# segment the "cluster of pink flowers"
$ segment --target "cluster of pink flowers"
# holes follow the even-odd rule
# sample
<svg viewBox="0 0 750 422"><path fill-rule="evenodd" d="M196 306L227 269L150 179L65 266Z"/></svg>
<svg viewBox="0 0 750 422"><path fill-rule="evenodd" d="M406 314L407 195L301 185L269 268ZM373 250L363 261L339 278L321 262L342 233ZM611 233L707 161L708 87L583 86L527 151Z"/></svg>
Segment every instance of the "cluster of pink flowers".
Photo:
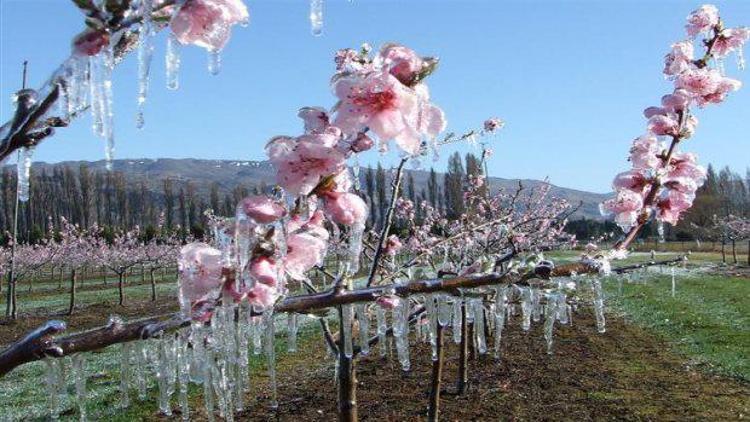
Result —
<svg viewBox="0 0 750 422"><path fill-rule="evenodd" d="M349 49L342 50L337 53L336 60L338 72L333 76L333 88L335 95L339 98L334 123L346 136L355 137L360 133L368 130L376 135L382 144L392 139L406 154L415 155L422 151L423 141L433 139L446 127L445 116L441 109L430 102L429 91L423 80L435 69L436 59L419 57L413 50L400 45L389 44L384 46L374 58L369 57L369 48L364 48L359 52Z"/></svg>
<svg viewBox="0 0 750 422"><path fill-rule="evenodd" d="M211 51L220 51L230 38L232 26L236 24L245 24L249 19L249 14L247 8L242 0L186 0L173 16L170 22L171 30L182 44L193 44Z"/></svg>
<svg viewBox="0 0 750 422"><path fill-rule="evenodd" d="M674 43L665 58L664 74L674 82L674 91L662 97L660 106L647 107L643 114L648 120L646 133L634 141L630 151L631 170L618 174L612 183L617 196L601 204L602 214L614 216L615 222L625 231L653 215L658 221L676 224L682 213L692 206L696 190L705 181L705 169L697 164L697 157L693 154L676 152L677 143L692 136L699 122L690 112L690 106L695 104L700 107L723 102L729 92L739 89L741 85L740 81L724 76L721 70L709 66L709 59L720 59L732 51L739 52L750 34L747 28L725 29L715 6L705 5L690 14L686 28L689 36L694 37L699 34L705 34L709 37L704 41L706 52L702 58L696 60L692 39ZM668 137L672 143L671 150L659 137Z"/></svg>

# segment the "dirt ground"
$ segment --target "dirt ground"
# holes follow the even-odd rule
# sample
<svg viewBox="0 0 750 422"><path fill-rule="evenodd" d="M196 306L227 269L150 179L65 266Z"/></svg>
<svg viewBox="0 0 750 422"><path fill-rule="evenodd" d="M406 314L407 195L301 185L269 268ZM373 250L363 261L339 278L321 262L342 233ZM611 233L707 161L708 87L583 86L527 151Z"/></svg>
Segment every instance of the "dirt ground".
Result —
<svg viewBox="0 0 750 422"><path fill-rule="evenodd" d="M556 328L554 355L546 354L540 326L535 326L530 333L524 333L515 325L504 335L502 360L498 363L488 354L470 362L470 391L461 397L453 395L457 371L458 349L447 335L446 363L443 380L446 391L441 400L441 415L443 421L526 420L738 420L750 416L750 384L743 381L714 376L669 351L669 347L657 338L616 318L609 318L607 334L597 334L591 314L578 315L573 327ZM267 380L263 373L256 374L253 391L248 396L252 406L238 419L270 421L335 421L336 403L333 360L323 358L323 348L318 338L301 345L301 352L279 362L279 409L273 412L268 406ZM404 374L395 359L382 360L376 350L357 364L359 416L363 420L409 421L425 419L431 369L429 345L419 344L411 349L412 371Z"/></svg>
<svg viewBox="0 0 750 422"><path fill-rule="evenodd" d="M498 362L489 354L470 361L469 377L471 385L469 392L461 397L453 394L457 372L458 348L452 341L450 331L446 331L446 359L443 379L445 392L442 396L441 415L443 421L526 420L739 420L750 417L750 383L710 374L709 368L703 368L672 352L663 340L612 315L608 316L607 333L597 334L593 317L586 309L576 315L573 327L556 325L554 355L546 354L540 324L533 325L529 334L520 330L517 318L504 333L502 359ZM333 361L325 356L325 349L319 336L300 341L300 352L280 357L277 367L279 380L279 409L269 409L268 379L264 369L255 370L248 400L249 408L236 419L252 421L329 421L337 419ZM357 364L359 416L363 420L408 421L425 419L431 369L429 345L421 343L411 346L412 371L403 373L395 358L381 359L377 345L370 355L359 360ZM155 302L137 302L121 308L111 303L86 307L71 317L60 315L54 317L65 320L76 331L101 325L108 315L115 313L127 318L168 313L177 310L174 298L164 297ZM0 344L7 344L48 319L49 315L24 314L16 323L0 323ZM201 399L197 397L193 400L191 419L205 421ZM153 414L153 421L166 418Z"/></svg>

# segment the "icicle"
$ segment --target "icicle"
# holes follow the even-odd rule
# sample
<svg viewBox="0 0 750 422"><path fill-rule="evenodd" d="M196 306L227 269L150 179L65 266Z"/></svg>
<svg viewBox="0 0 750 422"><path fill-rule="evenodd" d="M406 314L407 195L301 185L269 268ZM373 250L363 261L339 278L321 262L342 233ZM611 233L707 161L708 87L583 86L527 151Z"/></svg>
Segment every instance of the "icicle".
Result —
<svg viewBox="0 0 750 422"><path fill-rule="evenodd" d="M455 298L453 305L452 326L452 330L454 343L459 344L461 341L462 331L462 304L463 302L461 298Z"/></svg>
<svg viewBox="0 0 750 422"><path fill-rule="evenodd" d="M158 403L161 413L167 416L172 416L170 401L171 397L174 392L174 383L176 374L174 365L175 361L175 342L168 339L160 339L157 343L157 350L154 357L157 382L158 386Z"/></svg>
<svg viewBox="0 0 750 422"><path fill-rule="evenodd" d="M221 50L210 50L208 53L208 70L211 75L218 75L221 70Z"/></svg>
<svg viewBox="0 0 750 422"><path fill-rule="evenodd" d="M323 0L310 0L310 12L309 16L311 25L311 31L312 35L317 36L322 35L323 27Z"/></svg>
<svg viewBox="0 0 750 422"><path fill-rule="evenodd" d="M190 378L190 370L189 347L187 340L180 335L178 335L177 340L176 356L177 360L177 380L179 384L179 401L181 418L184 422L190 420L188 396L188 390Z"/></svg>
<svg viewBox="0 0 750 422"><path fill-rule="evenodd" d="M44 360L47 367L46 370L47 392L47 406L51 420L55 421L59 420L59 415L61 411L60 392L61 387L65 389L65 381L62 374L61 362L60 359L54 358L48 358Z"/></svg>
<svg viewBox="0 0 750 422"><path fill-rule="evenodd" d="M30 190L30 173L34 148L35 147L26 147L19 150L17 161L17 192L18 200L22 202L26 202L29 200Z"/></svg>
<svg viewBox="0 0 750 422"><path fill-rule="evenodd" d="M547 353L552 354L554 324L557 318L557 300L554 294L547 297L547 303L545 309L544 336L547 346Z"/></svg>
<svg viewBox="0 0 750 422"><path fill-rule="evenodd" d="M431 345L432 353L432 360L437 360L437 330L438 318L435 303L435 295L425 295L425 303L427 323L427 327L429 335L429 341Z"/></svg>
<svg viewBox="0 0 750 422"><path fill-rule="evenodd" d="M660 243L664 243L665 241L665 237L664 226L663 222L659 221L657 224L658 242Z"/></svg>
<svg viewBox="0 0 750 422"><path fill-rule="evenodd" d="M563 293L558 293L556 297L557 297L557 318L561 324L566 325L569 323L568 314L567 304L566 299L567 301L567 295Z"/></svg>
<svg viewBox="0 0 750 422"><path fill-rule="evenodd" d="M496 286L495 305L495 328L494 351L494 357L498 360L500 357L500 352L502 333L505 324L506 306L506 288L501 286Z"/></svg>
<svg viewBox="0 0 750 422"><path fill-rule="evenodd" d="M273 308L271 308L263 313L263 318L265 323L266 329L265 351L268 359L268 369L271 388L271 406L274 410L278 407L277 392L277 385L275 361L275 348L274 350L275 330Z"/></svg>
<svg viewBox="0 0 750 422"><path fill-rule="evenodd" d="M358 192L361 188L360 175L360 166L357 154L354 154L353 159L353 163L352 168L353 178L354 190Z"/></svg>
<svg viewBox="0 0 750 422"><path fill-rule="evenodd" d="M138 63L138 91L137 104L136 127L140 129L144 126L144 109L149 87L149 77L154 47L153 40L155 32L153 28L152 15L152 0L142 0L139 9L140 14L143 18L141 26L141 33L139 42L137 55Z"/></svg>
<svg viewBox="0 0 750 422"><path fill-rule="evenodd" d="M102 60L101 55L89 56L88 69L88 75L89 97L92 121L92 130L96 136L103 136L103 113L102 98L103 94L102 89Z"/></svg>
<svg viewBox="0 0 750 422"><path fill-rule="evenodd" d="M532 309L532 294L530 288L526 287L520 287L521 296L522 322L522 328L524 331L528 331L531 325Z"/></svg>
<svg viewBox="0 0 750 422"><path fill-rule="evenodd" d="M594 295L594 304L597 327L597 331L600 333L604 333L606 330L605 324L604 309L604 296L602 290L601 283L598 277L594 277L592 280L592 287Z"/></svg>
<svg viewBox="0 0 750 422"><path fill-rule="evenodd" d="M477 347L479 354L486 354L487 350L485 331L485 326L484 307L483 303L481 299L473 300L474 320L474 330Z"/></svg>
<svg viewBox="0 0 750 422"><path fill-rule="evenodd" d="M737 49L736 53L737 65L739 70L745 70L746 65L745 61L744 52L742 47L741 47Z"/></svg>
<svg viewBox="0 0 750 422"><path fill-rule="evenodd" d="M297 344L298 322L298 314L291 312L287 314L287 333L288 337L287 344L287 350L290 352L297 352Z"/></svg>
<svg viewBox="0 0 750 422"><path fill-rule="evenodd" d="M85 361L83 356L80 352L72 356L72 371L74 376L75 388L75 400L79 414L79 420L83 422L87 420L86 403L86 382Z"/></svg>
<svg viewBox="0 0 750 422"><path fill-rule="evenodd" d="M403 299L399 301L399 303L393 310L393 334L395 339L397 352L399 361L404 371L410 371L409 343L409 326L408 321L409 307L409 303L408 299Z"/></svg>
<svg viewBox="0 0 750 422"><path fill-rule="evenodd" d="M539 289L534 288L530 288L531 292L532 302L532 320L535 322L539 322L541 319L542 308L540 299L541 297Z"/></svg>
<svg viewBox="0 0 750 422"><path fill-rule="evenodd" d="M129 405L129 391L132 381L130 360L132 353L132 343L122 343L120 362L120 406L126 409Z"/></svg>
<svg viewBox="0 0 750 422"><path fill-rule="evenodd" d="M344 343L344 354L347 358L351 358L353 355L353 349L352 328L354 313L353 305L342 305L342 313L343 317L342 322L342 339Z"/></svg>
<svg viewBox="0 0 750 422"><path fill-rule="evenodd" d="M377 334L379 339L380 349L380 353L381 357L387 356L388 350L388 345L387 341L388 339L386 335L387 330L387 326L385 310L380 306L375 306L376 313L377 327Z"/></svg>
<svg viewBox="0 0 750 422"><path fill-rule="evenodd" d="M263 318L259 317L255 317L253 320L253 344L254 354L257 355L261 354L262 350L262 342L264 331L264 322Z"/></svg>
<svg viewBox="0 0 750 422"><path fill-rule="evenodd" d="M446 327L451 323L452 309L451 304L449 300L449 296L444 295L440 295L437 298L438 318L438 322L442 327Z"/></svg>
<svg viewBox="0 0 750 422"><path fill-rule="evenodd" d="M147 393L147 371L148 353L146 341L140 341L136 343L135 356L135 363L134 367L136 372L135 379L138 392L138 396L140 400L145 400Z"/></svg>
<svg viewBox="0 0 750 422"><path fill-rule="evenodd" d="M348 249L348 255L347 259L349 266L348 273L354 275L359 271L360 265L360 259L362 248L363 236L365 229L365 225L362 224L351 226Z"/></svg>
<svg viewBox="0 0 750 422"><path fill-rule="evenodd" d="M370 350L369 343L369 334L370 320L369 316L367 312L367 305L363 303L357 305L356 315L359 327L359 342L361 353L364 356L368 355Z"/></svg>
<svg viewBox="0 0 750 422"><path fill-rule="evenodd" d="M243 304L238 309L238 315L237 322L232 322L235 328L235 332L237 348L237 362L235 386L235 411L240 412L245 408L244 400L245 393L249 390L250 377L249 366L249 330L250 326L246 323L251 310L248 304Z"/></svg>
<svg viewBox="0 0 750 422"><path fill-rule="evenodd" d="M180 53L181 47L180 43L177 39L175 34L170 31L169 36L167 40L166 55L165 59L166 63L166 85L168 90L177 90L179 87L179 73L181 62L181 58Z"/></svg>
<svg viewBox="0 0 750 422"><path fill-rule="evenodd" d="M675 269L673 265L671 268L671 295L674 299L676 292L676 288Z"/></svg>
<svg viewBox="0 0 750 422"><path fill-rule="evenodd" d="M203 396L204 400L204 406L207 417L209 421L214 421L214 395L212 387L213 383L212 367L215 366L215 359L213 355L213 352L210 347L205 347L205 361L202 366L203 374L203 380L204 392Z"/></svg>

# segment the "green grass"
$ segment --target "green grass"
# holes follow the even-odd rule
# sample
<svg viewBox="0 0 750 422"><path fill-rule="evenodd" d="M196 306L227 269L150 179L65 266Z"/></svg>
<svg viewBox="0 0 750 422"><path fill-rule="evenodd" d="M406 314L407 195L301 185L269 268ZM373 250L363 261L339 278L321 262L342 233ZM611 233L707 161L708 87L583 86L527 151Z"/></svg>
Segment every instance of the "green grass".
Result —
<svg viewBox="0 0 750 422"><path fill-rule="evenodd" d="M628 319L661 335L669 341L677 351L712 371L750 381L750 279L697 273L676 276L676 296L671 295L671 277L668 273L662 274L653 272L636 283L624 283L620 286L616 280L605 284L609 307L621 313Z"/></svg>

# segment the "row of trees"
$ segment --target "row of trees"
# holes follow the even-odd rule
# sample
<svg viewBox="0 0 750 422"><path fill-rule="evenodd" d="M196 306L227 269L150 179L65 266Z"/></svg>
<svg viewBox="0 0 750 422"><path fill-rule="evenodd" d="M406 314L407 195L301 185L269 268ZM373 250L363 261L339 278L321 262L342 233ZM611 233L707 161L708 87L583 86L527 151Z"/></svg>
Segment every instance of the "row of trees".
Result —
<svg viewBox="0 0 750 422"><path fill-rule="evenodd" d="M213 182L206 190L190 181L181 181L169 178L157 181L149 181L129 176L119 171L99 171L90 169L88 165L82 164L77 168L66 166L43 167L31 174L31 201L19 204L19 238L20 242L41 243L49 230L60 230L61 217L85 229L97 225L111 242L115 232L132 230L136 226L141 227L146 235L153 236L157 227L162 226L169 232L184 237L202 238L205 232L206 222L202 215L209 208L218 216L234 216L237 202L250 195L268 191L262 180L258 185L246 186L240 183L229 190ZM415 173L406 170L405 187L399 194L415 203L426 201L434 207L445 211L449 218L454 219L463 212L462 185L470 177L480 174L478 157L469 152L465 157L465 169L459 152L450 157L447 172L441 175L431 168L426 183L415 183ZM376 168L369 167L362 170L362 188L359 192L367 201L373 211L368 221L369 226L379 227L384 218L393 174L379 164ZM16 180L15 172L6 166L0 176L0 244L8 244L8 233L12 232Z"/></svg>
<svg viewBox="0 0 750 422"><path fill-rule="evenodd" d="M56 271L60 280L65 276L69 281L69 291L70 297L68 314L72 314L76 306L76 298L79 276L84 272L93 273L96 268L105 279L108 272L116 274L119 299L118 304L125 305L125 295L124 286L127 273L136 267L148 272L151 284L151 299L156 301L156 282L154 274L157 270L169 267L174 267L181 243L179 238L165 234L147 238L138 229L107 235L96 225L89 229L84 229L62 218L60 231L47 231L47 236L35 244L18 244L13 252L11 246L0 247L0 277L7 278L6 305L6 317L14 319L18 316L19 307L17 291L19 281L25 280L32 284L34 278L46 273L53 279Z"/></svg>

